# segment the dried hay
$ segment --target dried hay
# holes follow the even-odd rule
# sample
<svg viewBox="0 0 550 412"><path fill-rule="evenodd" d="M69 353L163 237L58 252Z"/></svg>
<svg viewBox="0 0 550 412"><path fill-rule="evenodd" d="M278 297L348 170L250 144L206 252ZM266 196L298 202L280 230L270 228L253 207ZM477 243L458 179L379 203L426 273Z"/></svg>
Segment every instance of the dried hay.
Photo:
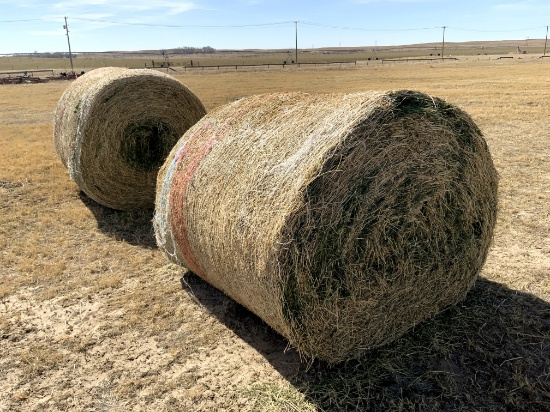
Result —
<svg viewBox="0 0 550 412"><path fill-rule="evenodd" d="M214 110L189 130L176 145L159 171L154 225L158 244L173 261L186 267L261 317L285 337L303 354L335 362L357 357L367 350L392 341L423 320L462 300L473 284L488 254L496 218L498 177L483 135L466 113L443 100L410 90L385 93L367 92L344 95L273 94L245 98Z"/></svg>
<svg viewBox="0 0 550 412"><path fill-rule="evenodd" d="M156 71L107 67L94 70L74 81L59 100L55 114L54 129L54 143L58 154L71 177L86 194L100 204L116 209L126 210L153 206L157 171L178 139L206 113L204 106L192 92L173 77Z"/></svg>

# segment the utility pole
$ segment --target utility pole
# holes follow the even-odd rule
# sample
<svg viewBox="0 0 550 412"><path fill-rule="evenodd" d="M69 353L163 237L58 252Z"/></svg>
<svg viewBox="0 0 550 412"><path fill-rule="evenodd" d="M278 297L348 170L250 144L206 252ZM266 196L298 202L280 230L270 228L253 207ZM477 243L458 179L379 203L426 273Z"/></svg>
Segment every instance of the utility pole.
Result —
<svg viewBox="0 0 550 412"><path fill-rule="evenodd" d="M448 26L444 26L442 27L443 31L443 35L442 50L441 56L442 60L444 60L444 56L445 40L445 30L447 27Z"/></svg>
<svg viewBox="0 0 550 412"><path fill-rule="evenodd" d="M68 27L67 18L65 15L65 24L63 27L66 31L67 41L68 39L69 55L71 67L71 71L74 75L74 70L72 57L70 41L69 36L69 32Z"/></svg>
<svg viewBox="0 0 550 412"><path fill-rule="evenodd" d="M548 32L548 26L546 26L547 30L546 31L546 35L545 44L544 51L544 55L545 57L547 48Z"/></svg>
<svg viewBox="0 0 550 412"><path fill-rule="evenodd" d="M297 65L298 61L298 21L295 21L295 62Z"/></svg>

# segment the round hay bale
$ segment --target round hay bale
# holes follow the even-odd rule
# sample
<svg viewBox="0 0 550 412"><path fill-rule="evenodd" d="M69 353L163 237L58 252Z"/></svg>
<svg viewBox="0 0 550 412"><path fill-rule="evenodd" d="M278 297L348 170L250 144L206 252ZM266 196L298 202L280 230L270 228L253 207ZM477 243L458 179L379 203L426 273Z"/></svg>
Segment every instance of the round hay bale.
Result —
<svg viewBox="0 0 550 412"><path fill-rule="evenodd" d="M483 135L466 113L440 99L410 90L384 93L368 92L344 95L318 95L283 93L245 98L214 110L189 130L176 145L159 171L154 225L158 244L168 256L251 310L289 340L301 353L333 363L360 356L367 350L388 343L423 320L462 300L473 284L488 254L496 218L498 177Z"/></svg>
<svg viewBox="0 0 550 412"><path fill-rule="evenodd" d="M80 77L69 86L57 104L54 122L54 145L61 160L69 172L70 176L87 195L98 203L111 208L124 210L153 207L157 172L174 145L185 132L207 113L200 101L188 88L172 77L157 71L108 67L94 70Z"/></svg>

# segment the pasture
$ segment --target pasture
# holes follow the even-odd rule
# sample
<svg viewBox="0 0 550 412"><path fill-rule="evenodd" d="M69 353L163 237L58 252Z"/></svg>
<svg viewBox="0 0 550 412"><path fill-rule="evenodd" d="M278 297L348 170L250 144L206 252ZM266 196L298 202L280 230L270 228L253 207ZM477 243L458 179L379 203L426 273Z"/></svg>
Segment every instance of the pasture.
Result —
<svg viewBox="0 0 550 412"><path fill-rule="evenodd" d="M156 246L151 221L153 211L119 212L98 205L77 190L56 154L52 143L53 111L68 82L0 86L0 341L0 411L72 410L77 411L329 411L352 410L387 411L550 411L550 76L550 59L477 60L473 58L447 62L353 65L338 67L297 67L254 70L178 71L176 77L200 98L208 110L241 97L274 91L297 91L321 93L406 89L419 90L446 99L467 111L485 134L500 178L498 219L494 241L478 282L464 302L427 321L389 345L370 352L367 357L332 367L303 359L261 320L198 278L168 262Z"/></svg>

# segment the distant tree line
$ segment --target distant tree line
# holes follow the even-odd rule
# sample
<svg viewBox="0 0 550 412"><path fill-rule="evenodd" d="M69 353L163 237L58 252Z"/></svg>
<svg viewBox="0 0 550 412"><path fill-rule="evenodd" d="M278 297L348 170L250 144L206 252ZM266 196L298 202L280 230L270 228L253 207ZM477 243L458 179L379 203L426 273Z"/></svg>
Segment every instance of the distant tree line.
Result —
<svg viewBox="0 0 550 412"><path fill-rule="evenodd" d="M184 46L186 47L179 47L174 50L174 53L181 54L210 54L217 53L215 49L209 46L201 47L202 48Z"/></svg>
<svg viewBox="0 0 550 412"><path fill-rule="evenodd" d="M35 52L27 54L18 54L21 56L33 57L46 58L68 58L70 57L68 52L42 52L42 53L35 51ZM72 58L76 58L78 56L74 53L72 53Z"/></svg>
<svg viewBox="0 0 550 412"><path fill-rule="evenodd" d="M180 47L173 49L168 49L162 50L162 54L167 56L174 54L212 54L216 53L216 49L209 46L203 47ZM18 56L26 57L47 58L68 58L70 57L68 52L39 52L35 51L32 53L17 53ZM134 54L134 52L116 52L121 55L128 54ZM72 59L76 58L78 56L76 53L72 53ZM155 51L151 50L146 53L158 53L161 51ZM100 54L108 53L110 52L94 52Z"/></svg>

